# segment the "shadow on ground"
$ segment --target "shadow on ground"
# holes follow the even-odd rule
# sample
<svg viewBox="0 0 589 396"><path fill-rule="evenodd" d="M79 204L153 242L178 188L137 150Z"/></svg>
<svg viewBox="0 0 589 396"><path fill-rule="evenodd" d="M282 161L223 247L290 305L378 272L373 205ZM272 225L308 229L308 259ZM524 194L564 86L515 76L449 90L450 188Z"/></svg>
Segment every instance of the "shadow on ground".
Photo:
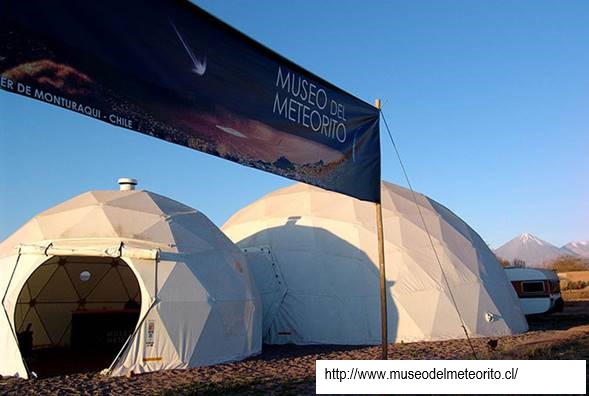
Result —
<svg viewBox="0 0 589 396"><path fill-rule="evenodd" d="M589 324L589 301L580 300L578 301L566 301L563 312L546 315L541 315L528 317L528 322L530 331L550 330L565 330L584 324Z"/></svg>

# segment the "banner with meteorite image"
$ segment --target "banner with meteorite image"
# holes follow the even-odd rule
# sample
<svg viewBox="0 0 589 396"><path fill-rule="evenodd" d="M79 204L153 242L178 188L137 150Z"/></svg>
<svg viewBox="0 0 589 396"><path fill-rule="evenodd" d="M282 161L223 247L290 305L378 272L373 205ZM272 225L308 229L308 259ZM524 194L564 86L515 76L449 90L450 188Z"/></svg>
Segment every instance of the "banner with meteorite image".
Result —
<svg viewBox="0 0 589 396"><path fill-rule="evenodd" d="M4 90L58 106L122 127L224 158L232 161L370 201L380 201L380 169L379 114L377 109L305 70L237 31L187 1L104 0L100 1L56 0L0 0L0 87Z"/></svg>

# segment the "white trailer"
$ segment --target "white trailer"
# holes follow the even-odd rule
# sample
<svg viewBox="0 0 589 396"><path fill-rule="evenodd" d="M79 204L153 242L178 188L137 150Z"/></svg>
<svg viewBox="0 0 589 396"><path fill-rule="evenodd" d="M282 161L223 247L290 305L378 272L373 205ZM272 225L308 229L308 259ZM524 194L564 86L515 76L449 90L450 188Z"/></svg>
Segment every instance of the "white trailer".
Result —
<svg viewBox="0 0 589 396"><path fill-rule="evenodd" d="M510 280L518 296L525 315L535 315L556 312L561 312L563 308L563 301L560 292L560 283L556 272L550 270L530 268L509 267L505 269L509 280Z"/></svg>

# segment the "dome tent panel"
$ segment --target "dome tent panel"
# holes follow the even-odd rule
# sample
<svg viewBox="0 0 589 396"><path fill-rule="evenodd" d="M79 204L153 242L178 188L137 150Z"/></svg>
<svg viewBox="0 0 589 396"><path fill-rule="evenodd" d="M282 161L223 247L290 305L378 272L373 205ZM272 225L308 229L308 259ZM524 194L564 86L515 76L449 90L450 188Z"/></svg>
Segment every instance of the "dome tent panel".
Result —
<svg viewBox="0 0 589 396"><path fill-rule="evenodd" d="M171 219L170 224L177 225L181 227L199 241L203 241L206 246L201 246L191 239L187 240L184 246L185 251L196 253L208 250L215 250L234 251L235 247L232 241L227 238L218 228L215 224L210 221L205 215L199 212L192 213L179 213Z"/></svg>
<svg viewBox="0 0 589 396"><path fill-rule="evenodd" d="M160 244L165 245L171 248L175 246L175 240L170 228L169 224L166 222L158 221L158 222L142 231L135 234L135 238L141 240L157 241Z"/></svg>
<svg viewBox="0 0 589 396"><path fill-rule="evenodd" d="M499 279L505 274L505 269L501 266L487 266L478 268L479 275L483 281L491 283ZM481 261L489 261L497 259L495 255L492 251L488 250L477 250L477 259ZM496 289L491 289L488 291L492 292ZM513 290L514 294L517 296L514 288Z"/></svg>
<svg viewBox="0 0 589 396"><path fill-rule="evenodd" d="M325 343L338 344L359 343L379 343L378 259L375 208L374 204L302 184L296 184L268 195L237 212L222 228L229 237L243 249L252 250L261 245L269 245L287 285L286 295L272 319L269 332L264 334L264 341L272 343L294 342L301 344ZM432 340L465 337L446 283L446 277L451 290L460 290L457 305L465 310L467 326L473 336L520 333L528 327L514 292L500 266L482 239L465 223L446 208L423 195L416 193L417 203L427 226L426 230L410 190L387 183L382 183L382 202L386 264L389 340ZM357 288L366 290L366 296L375 296L363 300L351 293L350 278L361 276L347 263L348 257L355 257L363 263L364 280ZM371 327L358 333L360 326L347 320L347 312L356 311L358 306L364 306ZM331 214L326 203L336 207L351 209ZM338 312L335 316L315 314L320 310ZM490 310L496 320L486 321L486 312ZM431 235L440 263L433 252L428 231ZM308 282L300 289L296 288L300 278ZM297 334L288 339L288 326ZM306 296L319 296L315 300Z"/></svg>
<svg viewBox="0 0 589 396"><path fill-rule="evenodd" d="M128 278L132 281L130 284L126 285L121 277L117 267L122 264L115 262L117 266L110 265L110 267L104 274L94 288L91 289L87 295L79 296L89 303L112 302L121 304L122 307L132 299L129 290L137 290L138 287L134 278Z"/></svg>
<svg viewBox="0 0 589 396"><path fill-rule="evenodd" d="M29 309L29 305L28 303L22 304L18 304L18 302L15 308L15 322L18 323L23 323L24 318L27 313L28 313ZM30 298L30 294L28 292L28 288L23 288L22 293L24 297L24 298L26 302ZM17 331L22 331L23 329L21 328L17 328Z"/></svg>
<svg viewBox="0 0 589 396"><path fill-rule="evenodd" d="M239 301L217 301L213 305L209 314L206 322L190 360L191 363L197 365L206 365L213 364L219 354L226 356L227 361L243 360L248 354L248 351L254 348L261 348L261 337L253 337L249 335L247 329L255 326L256 316L254 301L244 303ZM226 341L220 344L214 341L220 336ZM244 322L248 324L245 327L241 324Z"/></svg>
<svg viewBox="0 0 589 396"><path fill-rule="evenodd" d="M22 241L31 240L39 241L44 239L43 233L35 217L26 223L26 227L22 227L20 228L0 243L0 258L10 256L18 253L15 249Z"/></svg>
<svg viewBox="0 0 589 396"><path fill-rule="evenodd" d="M476 232L471 228L455 214L443 205L429 198L427 198L434 211L443 219L443 224L448 225L451 231L446 235L451 235L456 232L472 243L477 244L480 238Z"/></svg>
<svg viewBox="0 0 589 396"><path fill-rule="evenodd" d="M48 343L39 342L37 338L37 333L39 328L32 327L33 333L33 347L40 345L46 346L50 345L55 346L69 345L69 339L68 335L71 328L71 313L77 309L79 304L75 302L62 302L58 303L48 302L44 303L38 303L30 310L36 312L40 321L40 324L49 338ZM22 330L29 321L25 319L19 328Z"/></svg>
<svg viewBox="0 0 589 396"><path fill-rule="evenodd" d="M401 249L397 249L393 251L385 250L386 257L392 262L405 262L407 265L399 266L395 266L386 272L387 282L396 282L394 290L395 295L410 294L425 290L441 290L444 288L439 284L443 281L435 258L428 254L413 251L411 256L407 252ZM403 278L403 282L396 281Z"/></svg>
<svg viewBox="0 0 589 396"><path fill-rule="evenodd" d="M17 333L17 338L19 333L29 329L33 332L32 343L41 346L46 346L53 345L54 343L51 337L50 331L45 324L44 321L39 314L38 309L29 307L28 306L26 312L22 318L22 322L20 326L15 324L15 330ZM59 340L59 338L63 332L60 332L57 336L56 340ZM65 330L65 328L61 330Z"/></svg>
<svg viewBox="0 0 589 396"><path fill-rule="evenodd" d="M411 314L415 311L411 307L406 304L403 304L398 297L394 297L396 301L387 301L387 304L393 305L398 312L397 317L394 319L398 320L397 328L400 330L396 340L398 342L408 342L421 341L428 338L424 332L419 321L413 319ZM392 335L394 335L391 330L391 326L389 326L388 331L389 338L393 340ZM380 326L380 316L379 319L377 326ZM387 307L388 311L391 311L388 305ZM388 317L392 317L390 312ZM379 337L377 341L381 341Z"/></svg>
<svg viewBox="0 0 589 396"><path fill-rule="evenodd" d="M174 301L181 302L204 302L208 304L211 299L208 289L202 282L206 283L206 281L196 276L192 270L186 262L166 261L160 261L159 266L160 273L166 274L158 279L159 286L158 297L163 300L170 302ZM184 284L187 285L179 289L178 284Z"/></svg>
<svg viewBox="0 0 589 396"><path fill-rule="evenodd" d="M199 212L195 209L167 197L160 195L156 193L149 193L149 197L155 204L159 209L161 213L165 213L168 215L174 215L184 213L191 213L198 214ZM199 220L205 218L207 217L201 214L200 213Z"/></svg>
<svg viewBox="0 0 589 396"><path fill-rule="evenodd" d="M91 235L95 238L110 238L117 237L120 233L121 230L111 220L106 212L100 208L95 208L71 227L63 230L60 234L55 236L54 238L64 239L73 238L79 235ZM133 231L126 229L124 229L125 234L134 235ZM135 221L131 226L133 228L137 227ZM64 214L69 214L69 212L65 212Z"/></svg>
<svg viewBox="0 0 589 396"><path fill-rule="evenodd" d="M149 217L149 215L160 216L163 212L167 212L158 206L154 197L155 194L149 195L146 194L138 196L132 192L128 192L120 195L119 197L113 197L112 199L108 199L108 203L110 207L124 209L142 213L142 217Z"/></svg>
<svg viewBox="0 0 589 396"><path fill-rule="evenodd" d="M49 259L38 268L37 268L35 276L30 276L22 290L20 294L25 293L22 297L37 298L45 287L47 283L59 268L59 264L57 259Z"/></svg>
<svg viewBox="0 0 589 396"><path fill-rule="evenodd" d="M39 218L61 213L72 210L77 210L88 207L92 207L102 202L96 199L93 192L87 192L79 195L75 197L71 198L44 211L35 216L35 218Z"/></svg>
<svg viewBox="0 0 589 396"><path fill-rule="evenodd" d="M406 306L406 311L413 322L417 324L422 338L428 340L435 339L462 338L464 334L460 337L456 337L459 331L463 331L460 325L460 319L454 307L450 296L447 294L434 289L425 289L409 294L405 294L398 297L393 294L394 304ZM400 339L404 341L414 341L418 340L416 336L401 328L398 333ZM467 326L470 335L471 333L471 326ZM423 309L424 305L427 305L427 309ZM416 309L420 306L422 309Z"/></svg>
<svg viewBox="0 0 589 396"><path fill-rule="evenodd" d="M32 272L48 260L52 258L44 255L28 254L23 253L10 256L9 265L0 268L0 272L7 272L8 278L4 290L0 291L6 293L6 297L4 301L4 307L7 314L12 320L20 294ZM39 284L38 290L42 290L42 284ZM14 323L12 323L12 327L15 328ZM54 267L57 268L57 263Z"/></svg>
<svg viewBox="0 0 589 396"><path fill-rule="evenodd" d="M143 213L126 208L121 208L117 206L113 206L109 205L102 208L103 213L107 217L108 221L115 229L116 236L121 234L128 235L129 238L137 238L137 236L142 234L145 230L162 221L160 215L148 213ZM132 225L132 228L125 224L120 224L122 223L116 219L121 219L129 216L134 217L134 221ZM120 227L125 227L129 229L120 229Z"/></svg>
<svg viewBox="0 0 589 396"><path fill-rule="evenodd" d="M205 357L196 353L200 342L211 344L211 340L204 334L206 325L208 324L215 307L206 301L190 301L158 304L156 308L158 314L161 318L162 326L169 338L182 341L176 349L180 361L188 362L195 361ZM184 326L176 326L179 317L185 317ZM218 332L220 328L214 329ZM213 345L217 344L213 342Z"/></svg>
<svg viewBox="0 0 589 396"><path fill-rule="evenodd" d="M112 270L112 259L108 259L98 260L95 258L89 260L87 257L70 257L67 261L65 268L68 274L69 279L76 280L72 283L78 295L83 296L87 299L99 285L99 283L104 284L104 279ZM123 287L127 287L135 281L135 277L133 274L133 278L127 280L128 284ZM84 280L79 279L84 275ZM36 271L40 271L41 267ZM128 269L128 266L123 266Z"/></svg>
<svg viewBox="0 0 589 396"><path fill-rule="evenodd" d="M456 228L448 223L441 221L442 235L441 239L443 240L446 247L447 254L454 256L456 260L465 264L472 272L478 276L480 266L475 264L480 261L477 255L477 249L473 247L473 240L466 237L461 232L456 232Z"/></svg>
<svg viewBox="0 0 589 396"><path fill-rule="evenodd" d="M460 312L470 333L476 333L484 331L490 336L505 335L509 334L501 324L501 320L489 322L486 316L489 312L499 319L498 307L490 297L485 288L481 287L480 284L466 284L455 287L453 290L454 297L462 302Z"/></svg>
<svg viewBox="0 0 589 396"><path fill-rule="evenodd" d="M126 290L129 300L140 301L140 292L139 285L131 281L136 278L136 276L131 269L127 266L118 266L116 269Z"/></svg>
<svg viewBox="0 0 589 396"><path fill-rule="evenodd" d="M205 252L214 249L215 241L210 242L205 240L198 235L192 232L191 228L194 228L194 225L188 225L188 227L184 226L178 217L174 217L167 225L170 227L171 233L174 237L174 246L182 250L196 251Z"/></svg>
<svg viewBox="0 0 589 396"><path fill-rule="evenodd" d="M65 211L61 211L54 213L36 217L36 221L43 232L43 239L50 238L60 238L65 234L67 230L74 227L85 220L83 219L93 212L94 208L90 206L74 208L67 210L67 216L63 216Z"/></svg>
<svg viewBox="0 0 589 396"><path fill-rule="evenodd" d="M64 267L66 265L60 263L55 268L49 277L45 282L43 286L36 295L31 297L39 303L43 303L60 301L63 302L73 302L78 301L79 297L74 287L71 283L70 279ZM31 276L32 278L37 274L34 272Z"/></svg>

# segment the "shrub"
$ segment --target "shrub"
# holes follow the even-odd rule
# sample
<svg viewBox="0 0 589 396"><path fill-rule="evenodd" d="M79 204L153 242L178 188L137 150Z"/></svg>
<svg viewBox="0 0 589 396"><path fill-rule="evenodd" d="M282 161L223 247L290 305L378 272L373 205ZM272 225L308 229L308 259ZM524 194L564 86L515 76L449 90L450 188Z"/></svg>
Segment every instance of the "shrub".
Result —
<svg viewBox="0 0 589 396"><path fill-rule="evenodd" d="M568 281L564 287L562 287L562 290L580 290L585 288L589 286L589 282L580 280L581 281Z"/></svg>
<svg viewBox="0 0 589 396"><path fill-rule="evenodd" d="M548 264L547 268L555 270L557 272L561 272L584 271L589 270L589 260L587 259L571 256L562 256L557 258Z"/></svg>

